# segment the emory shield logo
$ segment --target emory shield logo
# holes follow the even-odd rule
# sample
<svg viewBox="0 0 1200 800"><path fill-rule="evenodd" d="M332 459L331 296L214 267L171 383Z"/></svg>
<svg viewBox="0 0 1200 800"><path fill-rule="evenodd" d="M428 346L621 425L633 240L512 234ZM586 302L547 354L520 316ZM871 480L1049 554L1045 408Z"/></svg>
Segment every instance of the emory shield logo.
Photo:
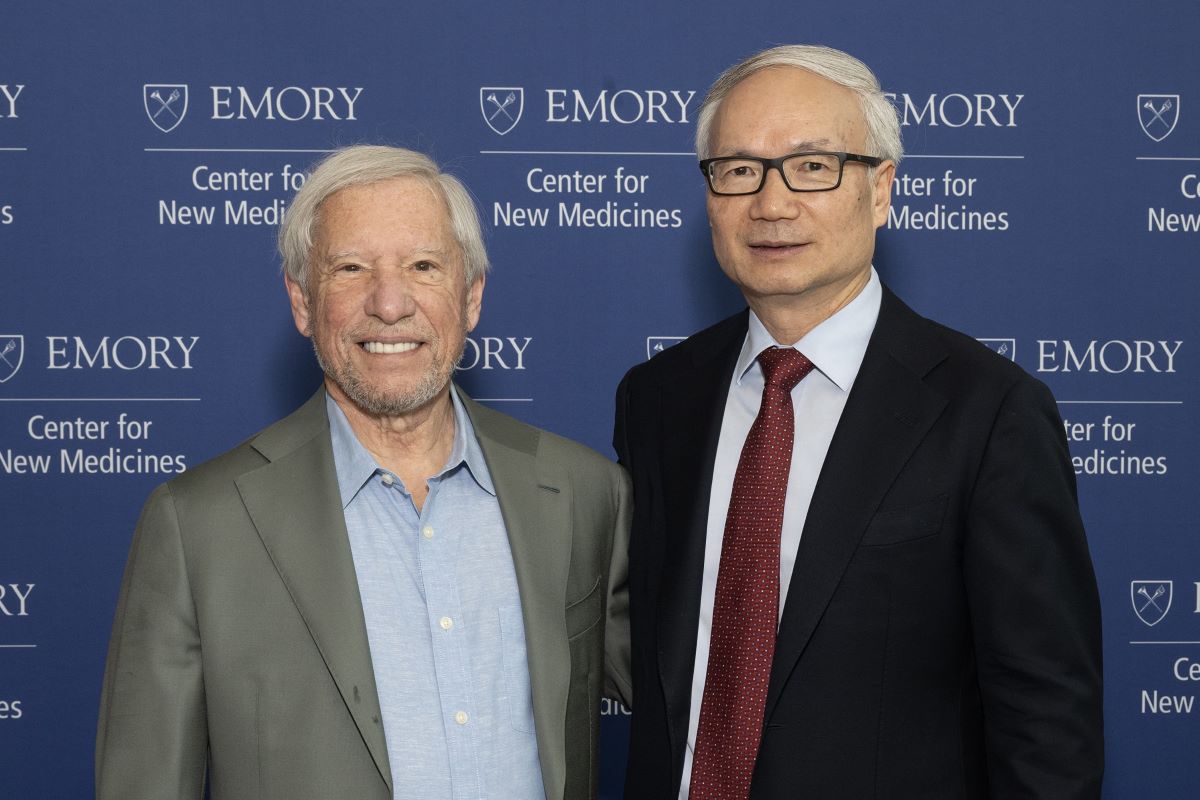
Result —
<svg viewBox="0 0 1200 800"><path fill-rule="evenodd" d="M1173 593L1173 581L1131 581L1131 598L1134 610L1139 619L1148 626L1153 626L1162 620L1166 615L1170 607Z"/></svg>
<svg viewBox="0 0 1200 800"><path fill-rule="evenodd" d="M686 339L686 337L674 336L651 336L646 338L647 350L647 358L649 359L668 348Z"/></svg>
<svg viewBox="0 0 1200 800"><path fill-rule="evenodd" d="M520 120L523 110L523 87L480 87L480 106L486 124L497 134L504 135L513 129Z"/></svg>
<svg viewBox="0 0 1200 800"><path fill-rule="evenodd" d="M1178 120L1179 114L1180 99L1179 95L1159 95L1139 94L1137 100L1137 106L1139 122L1144 133L1156 142L1161 142L1172 133Z"/></svg>
<svg viewBox="0 0 1200 800"><path fill-rule="evenodd" d="M188 103L188 86L184 84L145 84L143 88L144 107L152 124L164 133L168 133L178 126L186 114Z"/></svg>
<svg viewBox="0 0 1200 800"><path fill-rule="evenodd" d="M981 338L977 340L1000 355L1011 360L1015 361L1015 339L1011 338Z"/></svg>
<svg viewBox="0 0 1200 800"><path fill-rule="evenodd" d="M0 383L4 383L14 376L20 368L23 360L23 335L0 335Z"/></svg>

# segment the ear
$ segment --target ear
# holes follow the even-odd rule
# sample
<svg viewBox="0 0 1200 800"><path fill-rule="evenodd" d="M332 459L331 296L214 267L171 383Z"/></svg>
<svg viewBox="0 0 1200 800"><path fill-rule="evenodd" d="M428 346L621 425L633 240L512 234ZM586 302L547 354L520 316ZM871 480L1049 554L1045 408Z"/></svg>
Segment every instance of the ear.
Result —
<svg viewBox="0 0 1200 800"><path fill-rule="evenodd" d="M480 317L483 292L486 280L484 274L481 274L467 290L466 313L466 328L467 332L474 330Z"/></svg>
<svg viewBox="0 0 1200 800"><path fill-rule="evenodd" d="M311 311L307 292L303 289L297 281L293 280L290 276L285 274L284 278L285 286L287 291L295 325L300 333L307 337L311 336L312 329L311 324Z"/></svg>
<svg viewBox="0 0 1200 800"><path fill-rule="evenodd" d="M896 163L890 160L885 160L875 171L872 198L874 227L879 228L887 224L890 207L890 193L896 169Z"/></svg>

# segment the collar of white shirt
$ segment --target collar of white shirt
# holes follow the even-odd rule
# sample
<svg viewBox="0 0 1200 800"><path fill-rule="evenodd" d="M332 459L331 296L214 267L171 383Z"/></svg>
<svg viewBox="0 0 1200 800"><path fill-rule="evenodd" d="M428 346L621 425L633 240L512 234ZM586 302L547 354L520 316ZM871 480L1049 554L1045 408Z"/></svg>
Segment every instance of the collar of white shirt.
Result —
<svg viewBox="0 0 1200 800"><path fill-rule="evenodd" d="M882 296L882 286L873 266L869 281L862 291L845 306L813 329L792 346L804 354L814 365L817 370L844 392L848 392L856 377L877 319ZM759 353L771 346L784 346L775 341L756 314L751 309L747 336L735 367L736 382L739 386L752 368L758 376L762 373L756 359Z"/></svg>

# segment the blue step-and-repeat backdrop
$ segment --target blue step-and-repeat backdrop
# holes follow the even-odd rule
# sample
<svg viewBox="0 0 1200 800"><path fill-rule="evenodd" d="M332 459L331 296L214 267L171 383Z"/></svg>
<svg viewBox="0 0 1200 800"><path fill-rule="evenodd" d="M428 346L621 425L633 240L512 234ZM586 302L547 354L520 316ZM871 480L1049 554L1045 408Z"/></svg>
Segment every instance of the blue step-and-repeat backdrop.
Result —
<svg viewBox="0 0 1200 800"><path fill-rule="evenodd" d="M154 485L221 452L297 406L318 383L318 370L291 321L273 248L275 225L313 162L334 146L377 141L423 149L464 179L478 198L495 267L459 376L471 393L497 408L610 453L613 390L627 367L742 306L711 256L702 182L691 146L698 103L718 71L753 51L785 42L825 43L859 55L875 69L901 111L906 148L875 264L886 282L919 311L980 338L1052 387L1066 423L1103 602L1108 760L1105 798L1192 798L1200 794L1200 540L1197 536L1200 240L1200 6L1193 0L1151 2L855 3L398 2L71 2L0 7L0 798L85 798L92 793L92 749L105 650L130 535L142 502ZM602 789L618 798L627 729L622 708L606 705Z"/></svg>

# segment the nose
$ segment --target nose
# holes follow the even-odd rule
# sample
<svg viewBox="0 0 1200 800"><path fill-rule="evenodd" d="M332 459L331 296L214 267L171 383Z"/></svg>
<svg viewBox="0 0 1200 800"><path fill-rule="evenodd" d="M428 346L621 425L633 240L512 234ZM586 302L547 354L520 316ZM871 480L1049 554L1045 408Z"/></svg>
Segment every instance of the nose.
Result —
<svg viewBox="0 0 1200 800"><path fill-rule="evenodd" d="M750 212L752 218L766 220L792 219L798 216L801 206L800 193L791 191L787 186L780 171L776 168L772 168L767 171L763 188L753 196Z"/></svg>
<svg viewBox="0 0 1200 800"><path fill-rule="evenodd" d="M367 295L364 309L365 313L378 319L385 324L393 324L415 313L416 307L415 297L408 279L403 273L384 270L373 276L371 287Z"/></svg>

